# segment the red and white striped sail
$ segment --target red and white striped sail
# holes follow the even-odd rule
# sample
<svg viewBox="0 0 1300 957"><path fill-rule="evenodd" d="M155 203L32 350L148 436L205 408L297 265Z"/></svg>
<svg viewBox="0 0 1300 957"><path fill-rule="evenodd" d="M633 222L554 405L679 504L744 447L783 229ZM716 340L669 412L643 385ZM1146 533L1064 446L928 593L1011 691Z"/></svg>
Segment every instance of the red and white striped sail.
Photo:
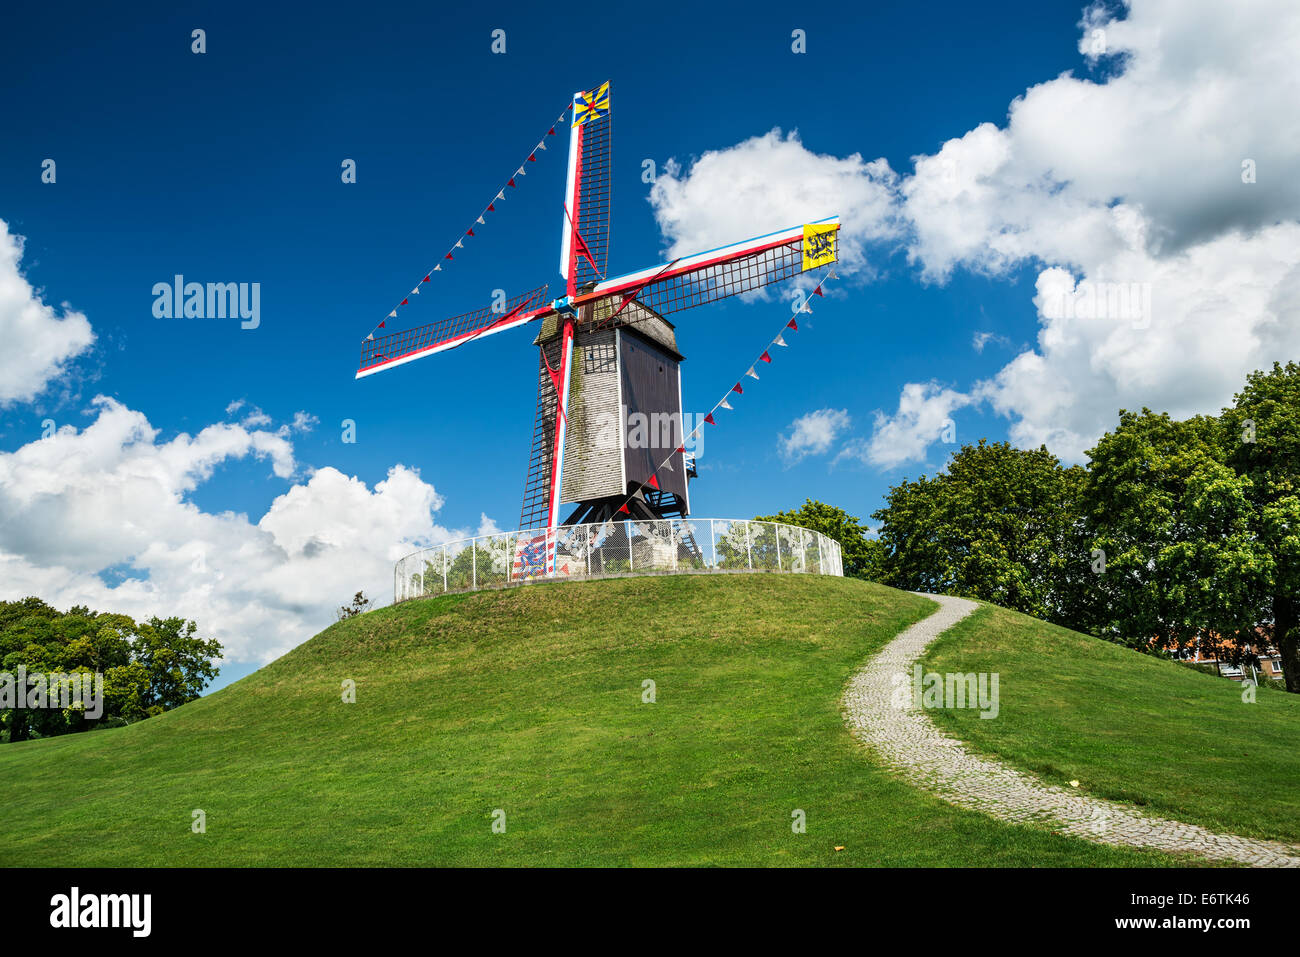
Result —
<svg viewBox="0 0 1300 957"><path fill-rule="evenodd" d="M356 379L430 355L463 345L473 340L520 326L549 314L552 310L546 298L548 286L543 285L527 293L468 313L398 332L366 340L363 344L360 363Z"/></svg>

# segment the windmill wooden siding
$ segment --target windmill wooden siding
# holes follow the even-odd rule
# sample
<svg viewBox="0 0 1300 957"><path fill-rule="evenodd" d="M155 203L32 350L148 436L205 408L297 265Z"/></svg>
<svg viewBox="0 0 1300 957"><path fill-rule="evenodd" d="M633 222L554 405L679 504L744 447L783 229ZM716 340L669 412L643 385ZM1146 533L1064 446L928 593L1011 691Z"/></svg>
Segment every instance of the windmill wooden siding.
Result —
<svg viewBox="0 0 1300 957"><path fill-rule="evenodd" d="M686 476L681 454L675 450L685 441L680 404L680 368L675 353L671 355L657 343L653 343L627 330L619 330L623 403L629 419L624 420L623 452L626 480L632 486L640 485L655 474L661 490L686 498ZM634 412L646 417L639 424L629 418ZM655 471L667 457L669 466Z"/></svg>
<svg viewBox="0 0 1300 957"><path fill-rule="evenodd" d="M618 413L619 405L618 330L612 328L592 333L580 334L575 338L566 440L564 471L561 477L561 499L567 502L584 501L623 494L621 444Z"/></svg>
<svg viewBox="0 0 1300 957"><path fill-rule="evenodd" d="M657 475L661 490L687 498L687 482L682 455L673 450L683 442L680 391L680 361L673 324L634 300L613 318L609 299L596 305L597 312L584 315L574 339L561 492L562 502L583 502L623 496L650 477L655 467L671 454L670 467ZM559 332L558 316L545 319L534 343L548 347L557 344ZM639 435L633 443L628 418L639 412L651 424L648 447ZM660 428L666 415L674 425L666 431ZM545 431L547 439L554 437L552 426ZM558 354L551 365L558 367Z"/></svg>

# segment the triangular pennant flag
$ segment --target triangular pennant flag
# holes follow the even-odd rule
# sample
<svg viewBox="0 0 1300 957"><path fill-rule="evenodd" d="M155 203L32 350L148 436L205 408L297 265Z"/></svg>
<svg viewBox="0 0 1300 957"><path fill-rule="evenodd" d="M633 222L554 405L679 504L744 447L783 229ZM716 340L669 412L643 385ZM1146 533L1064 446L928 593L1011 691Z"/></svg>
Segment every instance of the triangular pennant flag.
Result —
<svg viewBox="0 0 1300 957"><path fill-rule="evenodd" d="M556 135L556 132L554 127L552 127L547 134L552 136Z"/></svg>
<svg viewBox="0 0 1300 957"><path fill-rule="evenodd" d="M824 293L823 293L820 285L816 286L812 293L820 297L824 297Z"/></svg>
<svg viewBox="0 0 1300 957"><path fill-rule="evenodd" d="M522 165L516 172L515 176L526 176L526 171Z"/></svg>
<svg viewBox="0 0 1300 957"><path fill-rule="evenodd" d="M672 466L671 462L671 458L663 463L662 467L670 471L675 471Z"/></svg>
<svg viewBox="0 0 1300 957"><path fill-rule="evenodd" d="M426 283L430 282L430 275L426 275L421 282Z"/></svg>
<svg viewBox="0 0 1300 957"><path fill-rule="evenodd" d="M732 386L732 391L738 394L743 394L743 389L739 383Z"/></svg>
<svg viewBox="0 0 1300 957"><path fill-rule="evenodd" d="M366 337L368 341L373 340L374 338L373 332ZM381 325L382 327L382 322Z"/></svg>
<svg viewBox="0 0 1300 957"><path fill-rule="evenodd" d="M830 280L834 280L839 278L837 272L829 271L826 278Z"/></svg>
<svg viewBox="0 0 1300 957"><path fill-rule="evenodd" d="M630 514L630 510L626 504L619 507L619 513Z"/></svg>
<svg viewBox="0 0 1300 957"><path fill-rule="evenodd" d="M441 271L441 267L440 264L435 266L433 271ZM450 259L450 255L448 255L447 258Z"/></svg>
<svg viewBox="0 0 1300 957"><path fill-rule="evenodd" d="M795 331L798 331L798 327L795 319L792 318L787 324L787 328L789 328Z"/></svg>
<svg viewBox="0 0 1300 957"><path fill-rule="evenodd" d="M388 317L396 318L396 313L395 309L389 313ZM382 321L380 325L382 328L384 324Z"/></svg>
<svg viewBox="0 0 1300 957"><path fill-rule="evenodd" d="M719 406L729 410L733 410L733 408L726 399L720 400Z"/></svg>
<svg viewBox="0 0 1300 957"><path fill-rule="evenodd" d="M646 484L658 491L660 487L656 476L652 474L648 480Z"/></svg>
<svg viewBox="0 0 1300 957"><path fill-rule="evenodd" d="M403 306L408 304L409 300L404 298L399 305L399 306Z"/></svg>
<svg viewBox="0 0 1300 957"><path fill-rule="evenodd" d="M716 424L714 419L712 413L706 414L706 416L704 421L709 424Z"/></svg>
<svg viewBox="0 0 1300 957"><path fill-rule="evenodd" d="M527 162L536 162L536 158L535 153L530 153Z"/></svg>
<svg viewBox="0 0 1300 957"><path fill-rule="evenodd" d="M788 345L780 334L773 340L773 344L783 347L788 347Z"/></svg>
<svg viewBox="0 0 1300 957"><path fill-rule="evenodd" d="M485 224L485 220L483 218L481 214L480 216L476 218L476 223L483 225Z"/></svg>
<svg viewBox="0 0 1300 957"><path fill-rule="evenodd" d="M760 357L760 361L765 362L770 364L772 360L768 351L765 350Z"/></svg>
<svg viewBox="0 0 1300 957"><path fill-rule="evenodd" d="M495 210L494 204L489 204L486 211L489 212L494 212Z"/></svg>
<svg viewBox="0 0 1300 957"><path fill-rule="evenodd" d="M505 196L504 194L504 190L500 190L497 195L495 199L504 200Z"/></svg>
<svg viewBox="0 0 1300 957"><path fill-rule="evenodd" d="M463 242L460 240L458 240L453 248L463 248Z"/></svg>
<svg viewBox="0 0 1300 957"><path fill-rule="evenodd" d="M544 140L538 143L536 149L538 150L545 151L547 148L545 144Z"/></svg>
<svg viewBox="0 0 1300 957"><path fill-rule="evenodd" d="M515 181L512 177L508 182L507 186L512 187L512 188L517 186L516 185Z"/></svg>
<svg viewBox="0 0 1300 957"><path fill-rule="evenodd" d="M799 312L802 313L807 313L811 314L813 310L806 300L801 306Z"/></svg>
<svg viewBox="0 0 1300 957"><path fill-rule="evenodd" d="M447 260L452 260L453 258L452 254L449 252L443 257Z"/></svg>
<svg viewBox="0 0 1300 957"><path fill-rule="evenodd" d="M757 380L759 378L757 375L753 366L751 366L745 374Z"/></svg>
<svg viewBox="0 0 1300 957"><path fill-rule="evenodd" d="M418 295L419 291L418 286L411 291L410 295Z"/></svg>
<svg viewBox="0 0 1300 957"><path fill-rule="evenodd" d="M469 228L466 235L471 237L475 235L473 229Z"/></svg>

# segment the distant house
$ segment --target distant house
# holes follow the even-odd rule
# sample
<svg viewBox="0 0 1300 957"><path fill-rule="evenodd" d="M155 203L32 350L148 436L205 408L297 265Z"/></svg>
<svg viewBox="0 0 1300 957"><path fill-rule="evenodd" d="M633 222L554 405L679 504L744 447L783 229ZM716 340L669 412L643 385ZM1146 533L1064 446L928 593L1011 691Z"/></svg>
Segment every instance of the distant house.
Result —
<svg viewBox="0 0 1300 957"><path fill-rule="evenodd" d="M1213 666L1216 673L1239 682L1246 677L1257 677L1281 681L1283 677L1281 657L1275 650L1266 648L1257 652L1252 648L1248 648L1246 658L1253 652L1258 656L1258 666L1253 674L1249 664L1235 664L1219 658L1216 653L1218 649L1208 648L1203 652L1199 638L1194 645L1175 652L1179 660L1197 666L1201 670L1209 670L1209 666Z"/></svg>

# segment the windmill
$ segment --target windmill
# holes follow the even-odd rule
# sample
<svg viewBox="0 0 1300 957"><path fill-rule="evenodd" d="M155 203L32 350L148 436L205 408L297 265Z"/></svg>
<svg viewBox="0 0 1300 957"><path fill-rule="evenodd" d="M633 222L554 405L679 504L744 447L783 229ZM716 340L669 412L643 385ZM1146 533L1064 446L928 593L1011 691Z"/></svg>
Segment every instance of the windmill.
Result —
<svg viewBox="0 0 1300 957"><path fill-rule="evenodd" d="M511 329L536 323L539 358L535 419L519 529L546 529L623 517L650 520L689 515L689 482L695 467L684 451L679 353L671 314L788 279L836 261L837 217L792 227L615 277L608 276L611 182L611 119L608 81L593 90L576 93L568 109L570 137L559 263L565 293L549 301L547 285L459 316L364 341L357 379ZM571 509L561 522L563 502Z"/></svg>

